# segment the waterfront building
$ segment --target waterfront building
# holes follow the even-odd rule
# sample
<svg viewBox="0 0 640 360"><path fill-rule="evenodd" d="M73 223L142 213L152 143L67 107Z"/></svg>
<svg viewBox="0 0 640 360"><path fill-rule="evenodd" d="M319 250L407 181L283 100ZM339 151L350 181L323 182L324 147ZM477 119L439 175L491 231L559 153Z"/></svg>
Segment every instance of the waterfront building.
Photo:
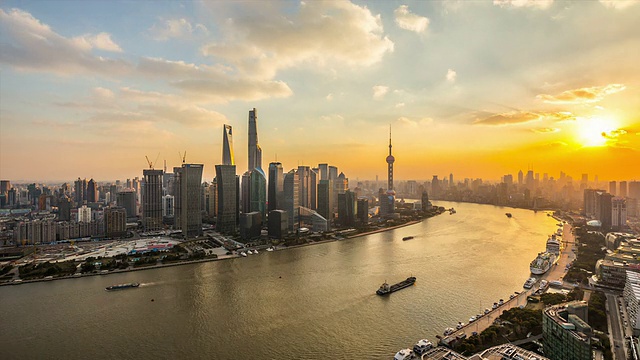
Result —
<svg viewBox="0 0 640 360"><path fill-rule="evenodd" d="M330 222L333 217L333 188L331 180L320 180L318 186L317 194L318 200L317 199L318 204L317 209L318 213Z"/></svg>
<svg viewBox="0 0 640 360"><path fill-rule="evenodd" d="M431 208L431 202L429 201L429 197L427 191L423 191L421 197L421 210L426 212L427 211Z"/></svg>
<svg viewBox="0 0 640 360"><path fill-rule="evenodd" d="M250 192L250 179L251 171L246 171L241 178L241 190L240 194L241 204L240 211L246 213L250 212L251 203Z"/></svg>
<svg viewBox="0 0 640 360"><path fill-rule="evenodd" d="M283 165L279 162L272 162L269 164L268 195L268 211L279 210L283 209L284 193L284 187L283 189L284 182Z"/></svg>
<svg viewBox="0 0 640 360"><path fill-rule="evenodd" d="M174 228L182 230L182 235L186 239L202 235L201 189L203 166L202 164L182 164L181 168L174 168L174 173L176 176L176 183L177 193L175 197L175 217Z"/></svg>
<svg viewBox="0 0 640 360"><path fill-rule="evenodd" d="M247 241L258 238L260 237L262 225L262 215L258 212L240 213L240 223L239 227L240 231L240 236L243 240Z"/></svg>
<svg viewBox="0 0 640 360"><path fill-rule="evenodd" d="M631 268L637 269L637 265L630 265L620 261L615 261L611 259L599 259L596 264L595 273L598 280L598 284L604 286L612 288L621 289L625 286L626 276L626 272Z"/></svg>
<svg viewBox="0 0 640 360"><path fill-rule="evenodd" d="M356 194L348 190L343 193L338 195L338 217L337 222L343 227L354 227L356 222L357 204Z"/></svg>
<svg viewBox="0 0 640 360"><path fill-rule="evenodd" d="M612 199L612 218L611 227L614 229L620 230L624 228L627 222L627 211L626 202L625 198L618 197Z"/></svg>
<svg viewBox="0 0 640 360"><path fill-rule="evenodd" d="M298 180L298 189L299 193L298 197L300 206L311 208L311 181L310 183L311 178L310 171L311 171L309 166L298 166L297 172Z"/></svg>
<svg viewBox="0 0 640 360"><path fill-rule="evenodd" d="M163 194L162 183L163 170L145 169L143 170L144 184L142 200L142 223L144 231L153 231L163 229L163 209L162 198Z"/></svg>
<svg viewBox="0 0 640 360"><path fill-rule="evenodd" d="M284 177L284 182L283 186L284 194L284 208L289 218L288 221L289 229L293 231L299 227L299 181L298 176L295 170L291 169Z"/></svg>
<svg viewBox="0 0 640 360"><path fill-rule="evenodd" d="M588 189L584 189L583 206L583 213L586 217L591 218L595 217L596 211L596 197L598 192L604 192L604 190Z"/></svg>
<svg viewBox="0 0 640 360"><path fill-rule="evenodd" d="M218 202L217 195L217 180L215 177L212 182L208 187L207 192L208 196L207 201L208 217L216 217L217 215Z"/></svg>
<svg viewBox="0 0 640 360"><path fill-rule="evenodd" d="M128 219L134 219L137 215L137 206L135 196L135 191L132 189L127 189L123 191L118 193L117 194L117 206L122 207L125 209Z"/></svg>
<svg viewBox="0 0 640 360"><path fill-rule="evenodd" d="M110 238L121 237L126 235L126 212L124 208L116 207L109 207L104 210L104 219L105 235Z"/></svg>
<svg viewBox="0 0 640 360"><path fill-rule="evenodd" d="M633 330L633 336L640 336L640 273L631 271L627 271L625 284L623 292L623 296L630 324Z"/></svg>
<svg viewBox="0 0 640 360"><path fill-rule="evenodd" d="M543 340L545 355L552 360L591 360L592 356L590 339L592 335L592 330L588 323L588 308L586 302L580 301L576 301L548 307L543 311Z"/></svg>
<svg viewBox="0 0 640 360"><path fill-rule="evenodd" d="M336 180L334 180L334 190L333 194L334 204L333 211L337 213L338 207L338 198L339 194L343 194L347 191L348 187L349 189L348 178L346 178L345 174L341 172L338 176Z"/></svg>
<svg viewBox="0 0 640 360"><path fill-rule="evenodd" d="M251 171L250 178L249 194L250 200L250 206L249 208L250 212L256 212L260 213L262 219L266 219L266 204L267 196L266 192L267 182L266 177L263 171L259 166Z"/></svg>
<svg viewBox="0 0 640 360"><path fill-rule="evenodd" d="M260 147L258 142L257 125L258 116L257 115L257 111L254 107L253 109L249 111L248 141L248 171L252 170L256 168L262 168L262 151Z"/></svg>
<svg viewBox="0 0 640 360"><path fill-rule="evenodd" d="M368 199L366 198L359 198L357 201L357 222L361 225L367 225L369 220L369 214Z"/></svg>
<svg viewBox="0 0 640 360"><path fill-rule="evenodd" d="M282 239L285 234L286 236L288 229L288 216L286 211L277 209L269 211L268 224L268 234L269 238Z"/></svg>
<svg viewBox="0 0 640 360"><path fill-rule="evenodd" d="M223 148L222 161L222 165L235 165L234 153L233 146L232 126L225 124L223 127Z"/></svg>
<svg viewBox="0 0 640 360"><path fill-rule="evenodd" d="M236 165L216 165L217 199L218 202L216 224L216 230L223 234L235 234L238 222L238 180L236 174Z"/></svg>
<svg viewBox="0 0 640 360"><path fill-rule="evenodd" d="M305 227L310 228L312 232L324 232L329 231L329 224L327 219L322 216L314 210L304 207L299 207L299 219L300 227Z"/></svg>

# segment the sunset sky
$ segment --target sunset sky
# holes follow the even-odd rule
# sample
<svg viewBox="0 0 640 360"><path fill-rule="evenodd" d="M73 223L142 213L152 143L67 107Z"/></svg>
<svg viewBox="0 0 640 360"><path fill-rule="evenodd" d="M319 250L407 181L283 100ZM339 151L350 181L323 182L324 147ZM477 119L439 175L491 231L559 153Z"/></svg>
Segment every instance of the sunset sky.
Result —
<svg viewBox="0 0 640 360"><path fill-rule="evenodd" d="M73 180L78 177L108 180L141 177L147 157L171 168L180 164L179 152L187 151L186 162L205 164L204 181L212 181L215 164L221 163L223 123L234 126L234 146L239 175L247 169L247 111L257 107L259 142L263 150L263 166L276 159L288 170L299 165L334 164L351 179L385 178L389 124L392 128L396 179L430 179L432 175L497 179L502 175L533 167L534 171L557 177L561 169L575 178L585 172L605 180L640 179L640 1L487 0L483 1L288 1L284 2L166 1L5 1L0 2L0 178L15 181Z"/></svg>

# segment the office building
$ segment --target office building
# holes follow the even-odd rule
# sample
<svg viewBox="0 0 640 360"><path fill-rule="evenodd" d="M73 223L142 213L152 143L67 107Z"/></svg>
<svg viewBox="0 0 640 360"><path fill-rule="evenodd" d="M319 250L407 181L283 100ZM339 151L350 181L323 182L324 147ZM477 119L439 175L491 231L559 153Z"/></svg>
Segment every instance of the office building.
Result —
<svg viewBox="0 0 640 360"><path fill-rule="evenodd" d="M605 192L596 192L595 203L595 219L600 221L603 229L610 229L612 224L612 203L613 195Z"/></svg>
<svg viewBox="0 0 640 360"><path fill-rule="evenodd" d="M623 197L627 197L628 192L627 181L622 181L619 183L618 196Z"/></svg>
<svg viewBox="0 0 640 360"><path fill-rule="evenodd" d="M357 201L357 222L361 225L367 225L369 220L369 215L368 210L369 212L368 203L368 199L364 198L359 198Z"/></svg>
<svg viewBox="0 0 640 360"><path fill-rule="evenodd" d="M173 219L174 217L174 200L175 202L174 197L173 195L165 195L162 199L162 208L163 222L166 222L167 219ZM173 222L173 220L170 221Z"/></svg>
<svg viewBox="0 0 640 360"><path fill-rule="evenodd" d="M269 211L268 224L268 234L269 238L281 239L287 234L289 226L288 225L288 216L286 211L277 209Z"/></svg>
<svg viewBox="0 0 640 360"><path fill-rule="evenodd" d="M639 336L640 334L640 273L633 271L626 271L626 280L623 292L623 296L631 328L633 329L633 336Z"/></svg>
<svg viewBox="0 0 640 360"><path fill-rule="evenodd" d="M337 222L343 227L351 227L355 226L356 221L357 207L357 201L355 193L348 190L343 193L338 194L338 217Z"/></svg>
<svg viewBox="0 0 640 360"><path fill-rule="evenodd" d="M269 164L268 195L268 208L269 212L273 210L279 210L283 209L284 205L283 200L284 202L284 177L282 164L278 162L273 162Z"/></svg>
<svg viewBox="0 0 640 360"><path fill-rule="evenodd" d="M317 196L317 211L319 214L330 222L333 218L333 186L333 182L330 180L320 180L318 185Z"/></svg>
<svg viewBox="0 0 640 360"><path fill-rule="evenodd" d="M224 124L223 129L223 148L222 161L222 165L235 165L233 145L232 126Z"/></svg>
<svg viewBox="0 0 640 360"><path fill-rule="evenodd" d="M216 165L217 200L218 206L217 210L216 227L217 231L223 234L235 234L239 219L238 198L238 182L236 174L236 169L235 165Z"/></svg>
<svg viewBox="0 0 640 360"><path fill-rule="evenodd" d="M87 180L78 178L75 182L74 184L74 188L75 192L74 199L77 205L82 205L85 201L87 197Z"/></svg>
<svg viewBox="0 0 640 360"><path fill-rule="evenodd" d="M163 229L163 207L162 198L163 194L162 183L163 170L145 169L143 170L144 184L142 200L142 222L144 231L153 231Z"/></svg>
<svg viewBox="0 0 640 360"><path fill-rule="evenodd" d="M311 178L310 171L311 171L309 166L298 166L297 174L298 178L298 187L299 193L298 197L300 206L311 208Z"/></svg>
<svg viewBox="0 0 640 360"><path fill-rule="evenodd" d="M87 184L86 193L86 202L89 203L93 203L98 202L98 192L97 185L94 179L90 179Z"/></svg>
<svg viewBox="0 0 640 360"><path fill-rule="evenodd" d="M327 180L329 179L329 175L328 164L324 163L325 164L320 164L318 165L319 173L319 181L322 180Z"/></svg>
<svg viewBox="0 0 640 360"><path fill-rule="evenodd" d="M257 115L257 111L254 107L253 109L249 111L248 141L248 171L252 170L256 168L262 168L262 151L260 147L258 142L257 125L258 116Z"/></svg>
<svg viewBox="0 0 640 360"><path fill-rule="evenodd" d="M627 214L626 199L621 197L617 197L612 199L612 212L611 225L612 229L619 230L623 229L626 225L627 219Z"/></svg>
<svg viewBox="0 0 640 360"><path fill-rule="evenodd" d="M591 360L592 356L590 339L592 335L592 328L587 324L588 318L588 308L586 303L581 301L577 301L548 307L543 312L543 340L545 356L552 360Z"/></svg>
<svg viewBox="0 0 640 360"><path fill-rule="evenodd" d="M240 213L240 236L243 240L247 241L259 238L261 233L262 223L262 215L258 212Z"/></svg>
<svg viewBox="0 0 640 360"><path fill-rule="evenodd" d="M137 215L137 207L135 195L135 191L132 189L127 189L123 191L116 194L117 202L117 206L124 208L126 212L127 219L134 219Z"/></svg>
<svg viewBox="0 0 640 360"><path fill-rule="evenodd" d="M179 168L174 168L174 173L176 177L176 183L177 193L174 199L175 205L174 228L182 230L182 234L185 239L191 238L202 235L202 217L201 194L201 187L203 168L203 164L184 164Z"/></svg>
<svg viewBox="0 0 640 360"><path fill-rule="evenodd" d="M609 193L615 196L616 195L617 195L617 185L616 181L610 181L609 184Z"/></svg>
<svg viewBox="0 0 640 360"><path fill-rule="evenodd" d="M104 221L105 233L106 237L111 238L122 237L126 235L126 211L124 208L116 207L109 207L104 210Z"/></svg>
<svg viewBox="0 0 640 360"><path fill-rule="evenodd" d="M299 189L298 176L295 170L290 170L284 177L284 182L283 186L284 194L284 210L287 212L289 229L293 231L299 227Z"/></svg>
<svg viewBox="0 0 640 360"><path fill-rule="evenodd" d="M250 178L249 194L250 196L250 212L257 212L261 215L261 219L266 219L266 214L267 210L266 206L267 194L267 182L266 177L263 171L259 166L251 171Z"/></svg>

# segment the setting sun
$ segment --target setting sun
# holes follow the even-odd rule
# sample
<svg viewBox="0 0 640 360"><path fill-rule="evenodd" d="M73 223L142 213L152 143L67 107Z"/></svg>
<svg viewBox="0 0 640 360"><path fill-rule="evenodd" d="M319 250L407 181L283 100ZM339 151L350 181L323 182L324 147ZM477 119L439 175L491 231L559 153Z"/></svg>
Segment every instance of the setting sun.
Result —
<svg viewBox="0 0 640 360"><path fill-rule="evenodd" d="M605 134L617 128L612 120L605 118L589 118L579 123L579 141L582 145L587 147L604 146L607 141Z"/></svg>

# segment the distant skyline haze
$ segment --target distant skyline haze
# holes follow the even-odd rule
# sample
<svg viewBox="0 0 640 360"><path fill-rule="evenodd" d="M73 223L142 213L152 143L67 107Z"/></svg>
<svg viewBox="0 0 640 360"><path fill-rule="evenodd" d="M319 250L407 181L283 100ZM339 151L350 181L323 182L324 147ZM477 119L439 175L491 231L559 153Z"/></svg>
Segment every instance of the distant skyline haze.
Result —
<svg viewBox="0 0 640 360"><path fill-rule="evenodd" d="M222 158L224 123L234 127L233 156L238 169L248 168L248 112L255 107L259 113L258 135L263 168L277 159L286 171L300 165L317 166L320 162L338 166L350 179L386 179L389 124L393 130L394 179L430 180L433 175L491 179L529 169L557 177L562 170L579 182L580 174L598 175L600 180L640 179L640 33L637 22L640 17L640 1L540 1L526 0L369 2L365 1L199 2L143 2L65 1L27 2L7 0L0 5L0 178L15 181L72 181L78 177L111 180L141 177L148 161L160 153L157 170L166 159L168 169L181 165L180 153L187 152L186 162L204 164L203 181L211 181Z"/></svg>

